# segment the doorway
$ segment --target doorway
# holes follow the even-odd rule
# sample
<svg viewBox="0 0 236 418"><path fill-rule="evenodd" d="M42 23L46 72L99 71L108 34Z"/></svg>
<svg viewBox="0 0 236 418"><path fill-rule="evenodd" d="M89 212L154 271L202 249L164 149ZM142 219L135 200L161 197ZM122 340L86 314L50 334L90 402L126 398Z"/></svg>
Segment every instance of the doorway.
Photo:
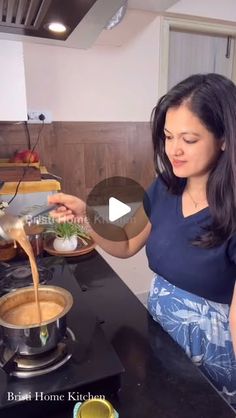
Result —
<svg viewBox="0 0 236 418"><path fill-rule="evenodd" d="M236 34L236 27L229 24L224 24L208 22L204 20L197 20L163 17L161 24L160 58L159 65L159 97L166 93L168 89L191 74L213 72L222 74L236 82L236 48L235 44Z"/></svg>
<svg viewBox="0 0 236 418"><path fill-rule="evenodd" d="M218 73L232 79L234 46L234 38L229 36L199 33L194 33L183 31L174 30L170 29L169 48L168 84L168 89L169 89L179 82L192 74L201 73Z"/></svg>

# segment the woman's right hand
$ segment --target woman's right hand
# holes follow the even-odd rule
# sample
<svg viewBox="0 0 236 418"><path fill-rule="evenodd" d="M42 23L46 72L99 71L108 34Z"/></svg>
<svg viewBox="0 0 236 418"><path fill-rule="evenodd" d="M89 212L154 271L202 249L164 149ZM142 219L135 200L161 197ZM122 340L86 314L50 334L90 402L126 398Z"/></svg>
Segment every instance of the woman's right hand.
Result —
<svg viewBox="0 0 236 418"><path fill-rule="evenodd" d="M50 215L59 222L71 221L75 221L81 223L85 223L86 219L86 205L84 201L75 196L62 193L57 193L52 195L48 196L48 204L58 204L58 209L51 211Z"/></svg>

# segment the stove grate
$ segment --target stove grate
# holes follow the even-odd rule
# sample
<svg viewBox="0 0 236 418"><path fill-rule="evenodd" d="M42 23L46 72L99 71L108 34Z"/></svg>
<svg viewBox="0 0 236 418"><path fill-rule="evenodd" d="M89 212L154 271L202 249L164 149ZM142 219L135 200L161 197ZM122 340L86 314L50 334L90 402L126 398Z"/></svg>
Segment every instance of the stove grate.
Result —
<svg viewBox="0 0 236 418"><path fill-rule="evenodd" d="M72 352L68 349L67 345L71 340L72 342L76 341L75 336L73 332L70 328L67 328L66 336L64 338L54 349L36 356L30 355L21 355L14 353L7 347L2 344L0 347L0 367L10 375L15 377L22 378L26 378L38 376L46 374L57 369L69 361L72 356Z"/></svg>

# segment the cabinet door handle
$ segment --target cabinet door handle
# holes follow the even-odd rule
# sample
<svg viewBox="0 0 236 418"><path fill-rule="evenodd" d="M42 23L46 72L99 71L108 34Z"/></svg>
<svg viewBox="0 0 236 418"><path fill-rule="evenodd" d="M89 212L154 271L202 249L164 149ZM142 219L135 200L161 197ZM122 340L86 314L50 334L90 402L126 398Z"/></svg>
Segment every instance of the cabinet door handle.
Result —
<svg viewBox="0 0 236 418"><path fill-rule="evenodd" d="M232 37L230 36L227 37L226 53L225 57L228 59L230 58L231 46Z"/></svg>

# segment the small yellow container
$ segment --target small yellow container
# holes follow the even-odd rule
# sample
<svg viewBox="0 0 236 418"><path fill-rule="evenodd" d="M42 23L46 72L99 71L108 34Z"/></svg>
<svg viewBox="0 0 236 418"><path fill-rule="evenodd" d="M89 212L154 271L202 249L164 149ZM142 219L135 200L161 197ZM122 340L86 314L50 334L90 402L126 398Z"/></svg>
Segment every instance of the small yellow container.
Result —
<svg viewBox="0 0 236 418"><path fill-rule="evenodd" d="M73 418L119 418L118 414L115 410L110 402L106 400L100 399L90 399L82 403L78 402L75 406L74 409Z"/></svg>

